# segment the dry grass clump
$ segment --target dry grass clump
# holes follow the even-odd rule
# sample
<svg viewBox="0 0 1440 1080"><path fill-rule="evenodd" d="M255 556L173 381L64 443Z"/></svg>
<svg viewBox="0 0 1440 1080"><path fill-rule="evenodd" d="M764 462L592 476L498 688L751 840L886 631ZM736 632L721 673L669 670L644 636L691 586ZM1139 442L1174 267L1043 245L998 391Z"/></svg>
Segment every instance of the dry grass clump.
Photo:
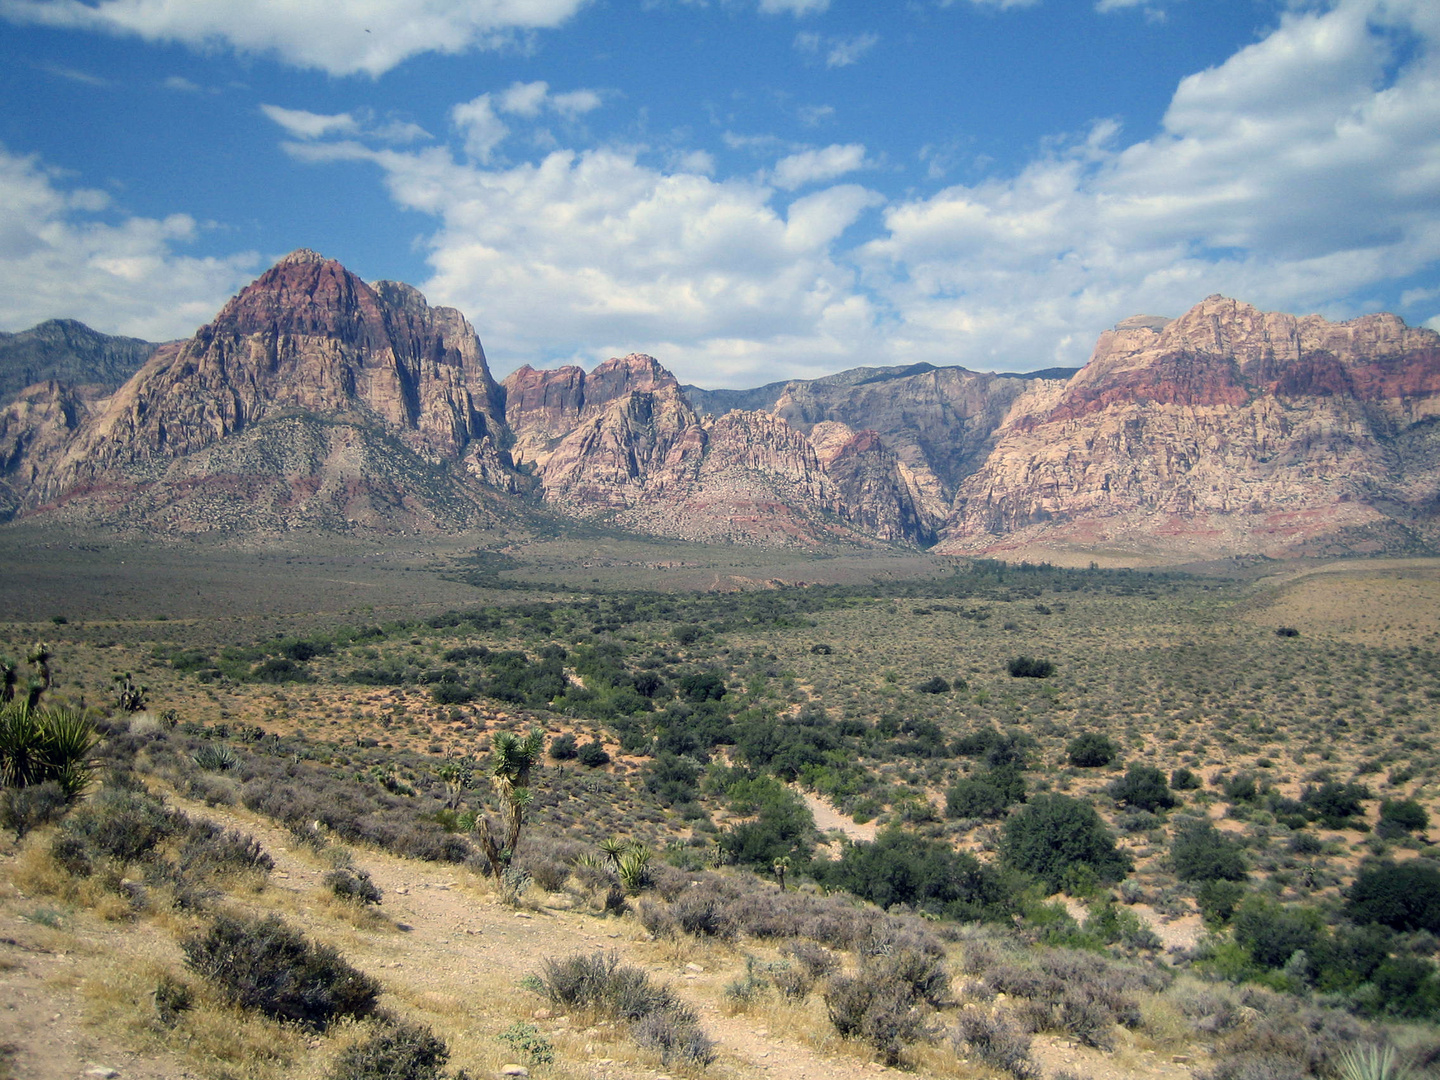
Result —
<svg viewBox="0 0 1440 1080"><path fill-rule="evenodd" d="M566 1010L585 1010L628 1023L633 1038L643 1047L658 1051L664 1063L708 1065L717 1057L714 1044L700 1027L695 1013L667 986L655 983L641 969L621 964L617 955L598 952L588 956L581 954L546 961L540 978L546 998Z"/></svg>

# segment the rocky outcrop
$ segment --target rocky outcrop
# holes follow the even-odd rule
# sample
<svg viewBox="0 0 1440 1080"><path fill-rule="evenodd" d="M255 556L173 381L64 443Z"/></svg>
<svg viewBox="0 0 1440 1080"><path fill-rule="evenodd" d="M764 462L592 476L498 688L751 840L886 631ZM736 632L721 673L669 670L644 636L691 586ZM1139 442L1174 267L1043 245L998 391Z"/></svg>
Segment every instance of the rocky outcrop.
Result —
<svg viewBox="0 0 1440 1080"><path fill-rule="evenodd" d="M601 518L641 532L690 540L777 545L816 544L827 538L865 539L844 524L841 499L807 438L779 418L761 413L731 412L714 420L699 418L671 374L652 357L636 354L604 361L588 374L573 366L546 372L523 367L504 380L508 421L515 438L511 451L518 466L533 473L545 501L570 514Z"/></svg>
<svg viewBox="0 0 1440 1080"><path fill-rule="evenodd" d="M1001 426L985 465L962 484L940 551L1016 551L1028 545L1110 547L1200 557L1373 549L1411 542L1422 546L1437 541L1435 498L1440 488L1431 435L1440 412L1440 334L1408 327L1392 315L1373 315L1341 323L1269 313L1213 295L1178 319L1157 325L1131 321L1101 336L1091 360L1051 401L1020 402Z"/></svg>
<svg viewBox="0 0 1440 1080"><path fill-rule="evenodd" d="M135 375L76 427L60 452L43 455L27 449L23 466L32 473L22 502L29 507L62 503L74 514L86 506L103 516L121 512L127 503L116 494L154 488L212 488L218 496L254 502L250 484L232 484L233 473L206 471L204 454L223 446L229 455L242 435L254 458L245 475L266 475L294 497L323 489L321 462L334 460L334 446L328 436L296 459L282 420L311 417L365 435L372 462L386 444L402 472L413 477L437 467L499 487L514 481L504 456L503 400L473 329L457 310L429 307L418 290L391 281L368 285L336 263L304 249L286 257L239 294L191 340L158 350ZM454 507L429 515L437 525L471 516ZM344 474L352 487L383 468ZM151 496L132 495L128 504L138 508Z"/></svg>

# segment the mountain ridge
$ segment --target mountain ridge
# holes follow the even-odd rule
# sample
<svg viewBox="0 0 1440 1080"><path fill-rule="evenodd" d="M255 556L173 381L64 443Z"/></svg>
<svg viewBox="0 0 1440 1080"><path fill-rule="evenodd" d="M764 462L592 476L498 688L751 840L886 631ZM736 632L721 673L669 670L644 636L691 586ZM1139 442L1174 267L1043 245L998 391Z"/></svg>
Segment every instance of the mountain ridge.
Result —
<svg viewBox="0 0 1440 1080"><path fill-rule="evenodd" d="M1176 318L1136 315L1102 334L1084 368L991 374L928 364L858 367L820 378L715 392L682 385L656 358L637 352L584 369L520 367L497 383L471 323L402 282L364 283L338 263L301 248L268 269L186 342L126 344L116 357L147 356L119 386L115 360L85 383L84 360L106 342L79 324L43 323L51 367L0 406L0 514L179 533L291 529L448 532L491 527L537 508L652 535L732 543L795 546L917 544L948 554L1017 554L1057 546L1191 557L1432 548L1440 539L1440 335L1382 313L1341 322L1271 312L1214 294ZM80 345L68 362L53 352L66 333Z"/></svg>

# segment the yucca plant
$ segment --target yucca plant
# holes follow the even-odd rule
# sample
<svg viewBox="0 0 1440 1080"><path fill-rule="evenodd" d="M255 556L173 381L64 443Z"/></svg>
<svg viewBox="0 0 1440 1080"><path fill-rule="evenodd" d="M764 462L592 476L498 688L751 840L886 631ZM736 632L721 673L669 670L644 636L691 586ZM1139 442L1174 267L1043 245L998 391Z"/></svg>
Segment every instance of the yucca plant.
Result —
<svg viewBox="0 0 1440 1080"><path fill-rule="evenodd" d="M1393 1046L1370 1044L1351 1049L1342 1050L1338 1057L1338 1074L1341 1080L1408 1080L1412 1072L1408 1065L1400 1061Z"/></svg>
<svg viewBox="0 0 1440 1080"><path fill-rule="evenodd" d="M650 851L640 844L632 844L621 854L618 864L618 872L622 885L627 893L632 896L638 894L648 881L648 867L651 857Z"/></svg>
<svg viewBox="0 0 1440 1080"><path fill-rule="evenodd" d="M227 771L239 764L239 758L230 748L221 744L207 744L199 749L193 756L193 760L197 766L203 770L219 772Z"/></svg>
<svg viewBox="0 0 1440 1080"><path fill-rule="evenodd" d="M18 788L55 781L68 799L74 799L88 786L93 770L90 755L101 736L81 713L67 709L34 709L26 701L12 702L0 709L0 780L4 786Z"/></svg>

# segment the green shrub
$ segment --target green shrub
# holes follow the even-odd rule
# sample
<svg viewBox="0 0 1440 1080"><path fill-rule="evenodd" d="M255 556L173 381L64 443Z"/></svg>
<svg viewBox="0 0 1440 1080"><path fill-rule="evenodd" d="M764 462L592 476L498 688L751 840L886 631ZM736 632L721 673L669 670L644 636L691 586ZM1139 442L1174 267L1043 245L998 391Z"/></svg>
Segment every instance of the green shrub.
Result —
<svg viewBox="0 0 1440 1080"><path fill-rule="evenodd" d="M1202 785L1201 779L1197 774L1187 767L1180 767L1173 770L1170 780L1170 785L1173 790L1182 791L1199 789Z"/></svg>
<svg viewBox="0 0 1440 1080"><path fill-rule="evenodd" d="M859 842L847 845L838 861L816 864L815 874L827 887L843 889L885 908L903 904L965 920L1008 919L1014 888L995 867L981 863L968 853L954 851L948 844L920 836L896 826L883 830L872 843Z"/></svg>
<svg viewBox="0 0 1440 1080"><path fill-rule="evenodd" d="M1123 878L1132 868L1131 858L1116 848L1114 839L1092 806L1067 795L1040 794L1006 821L1001 844L1001 854L1008 864L1043 881L1052 892L1061 889L1067 872L1086 866L1101 881L1112 882Z"/></svg>
<svg viewBox="0 0 1440 1080"><path fill-rule="evenodd" d="M1000 789L982 778L961 778L946 791L946 816L952 818L999 818L1004 816L1012 803Z"/></svg>
<svg viewBox="0 0 1440 1080"><path fill-rule="evenodd" d="M591 768L597 768L610 763L610 756L604 748L602 743L597 739L579 746L576 753L577 758L581 764Z"/></svg>
<svg viewBox="0 0 1440 1080"><path fill-rule="evenodd" d="M1380 826L1394 833L1403 833L1423 832L1428 826L1428 814L1420 804L1414 799L1386 800L1381 804L1380 819Z"/></svg>
<svg viewBox="0 0 1440 1080"><path fill-rule="evenodd" d="M1407 956L1389 958L1380 964L1372 978L1374 990L1373 1011L1383 1014L1408 1019L1430 1020L1440 1018L1440 978L1432 961L1420 957Z"/></svg>
<svg viewBox="0 0 1440 1080"><path fill-rule="evenodd" d="M516 1021L498 1035L496 1040L503 1042L533 1065L551 1064L554 1060L554 1047L550 1040L542 1034L536 1026L522 1021Z"/></svg>
<svg viewBox="0 0 1440 1080"><path fill-rule="evenodd" d="M1132 764L1123 777L1117 778L1107 786L1107 793L1118 802L1140 809L1152 812L1173 808L1178 801L1170 790L1164 774L1159 769L1152 766Z"/></svg>
<svg viewBox="0 0 1440 1080"><path fill-rule="evenodd" d="M1362 800L1370 798L1370 792L1363 785L1352 783L1343 784L1335 781L1327 781L1316 787L1306 787L1302 792L1300 801L1311 820L1318 820L1328 828L1339 829L1352 826L1354 817L1363 811Z"/></svg>
<svg viewBox="0 0 1440 1080"><path fill-rule="evenodd" d="M437 1037L429 1027L394 1020L377 1023L369 1037L348 1047L339 1054L330 1073L331 1080L441 1080L449 1052L444 1040Z"/></svg>
<svg viewBox="0 0 1440 1080"><path fill-rule="evenodd" d="M576 757L578 752L576 736L572 733L565 733L552 740L548 749L548 754L553 760L560 761L572 760Z"/></svg>
<svg viewBox="0 0 1440 1080"><path fill-rule="evenodd" d="M1170 853L1171 867L1177 877L1187 881L1199 882L1220 880L1241 881L1247 877L1246 865L1239 843L1223 836L1207 818L1186 818L1177 823Z"/></svg>
<svg viewBox="0 0 1440 1080"><path fill-rule="evenodd" d="M1215 927L1227 924L1246 893L1246 887L1238 881L1219 879L1203 880L1196 890L1197 905L1204 921L1207 926Z"/></svg>
<svg viewBox="0 0 1440 1080"><path fill-rule="evenodd" d="M1364 863L1346 896L1345 915L1356 923L1376 923L1401 931L1427 931L1440 934L1440 866L1429 860L1417 859L1399 863L1388 861Z"/></svg>
<svg viewBox="0 0 1440 1080"><path fill-rule="evenodd" d="M762 776L733 783L727 791L731 810L740 820L726 827L718 839L721 848L738 863L770 869L778 858L790 858L793 863L808 863L814 842L814 818L801 797L775 778Z"/></svg>
<svg viewBox="0 0 1440 1080"><path fill-rule="evenodd" d="M942 694L950 692L951 686L947 680L939 676L933 676L916 685L916 690L921 693L932 694Z"/></svg>
<svg viewBox="0 0 1440 1080"><path fill-rule="evenodd" d="M1119 747L1107 736L1093 732L1085 732L1073 739L1067 746L1067 757L1072 766L1084 768L1096 768L1109 765L1119 754Z"/></svg>
<svg viewBox="0 0 1440 1080"><path fill-rule="evenodd" d="M254 1009L276 1019L294 1021L320 1030L340 1017L364 1017L372 1011L381 988L376 981L349 965L333 947L312 943L273 914L262 919L218 915L204 933L182 940L181 947L189 967L213 984L222 995L240 1007Z"/></svg>
<svg viewBox="0 0 1440 1080"><path fill-rule="evenodd" d="M1317 911L1297 905L1282 905L1266 897L1251 895L1242 901L1235 910L1231 920L1235 940L1247 949L1256 963L1271 969L1282 969L1297 951L1303 950L1312 955L1324 937L1325 930L1323 920Z"/></svg>
<svg viewBox="0 0 1440 1080"><path fill-rule="evenodd" d="M1006 666L1011 677L1044 679L1052 676L1056 670L1054 663L1048 660L1035 658L1028 655L1021 655L1011 659Z"/></svg>

